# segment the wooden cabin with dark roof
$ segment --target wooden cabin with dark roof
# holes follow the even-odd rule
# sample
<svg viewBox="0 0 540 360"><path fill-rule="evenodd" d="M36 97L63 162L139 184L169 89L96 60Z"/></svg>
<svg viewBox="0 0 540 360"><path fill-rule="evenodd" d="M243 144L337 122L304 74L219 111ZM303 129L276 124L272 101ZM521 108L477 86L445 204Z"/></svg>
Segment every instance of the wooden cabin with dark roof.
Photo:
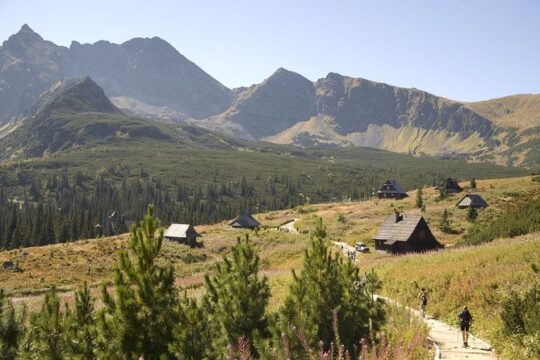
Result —
<svg viewBox="0 0 540 360"><path fill-rule="evenodd" d="M251 214L244 214L240 215L229 224L234 228L243 228L252 229L252 230L257 228L261 225L260 224Z"/></svg>
<svg viewBox="0 0 540 360"><path fill-rule="evenodd" d="M396 254L412 252L422 252L443 249L443 245L437 241L423 217L419 215L403 215L396 211L394 215L388 216L380 227L379 231L373 238L375 242L375 249Z"/></svg>
<svg viewBox="0 0 540 360"><path fill-rule="evenodd" d="M438 187L436 188L441 192L445 191L450 194L462 192L463 190L458 183L459 182L455 179L451 178L446 178L440 182Z"/></svg>
<svg viewBox="0 0 540 360"><path fill-rule="evenodd" d="M387 180L381 188L377 193L379 199L391 198L392 199L397 199L399 200L409 196L402 187L398 184L396 180Z"/></svg>
<svg viewBox="0 0 540 360"><path fill-rule="evenodd" d="M164 233L164 237L169 240L184 243L195 248L202 245L195 240L201 236L194 228L192 224L176 224L172 223L169 227Z"/></svg>
<svg viewBox="0 0 540 360"><path fill-rule="evenodd" d="M476 194L467 194L455 205L460 209L464 209L472 207L477 208L485 208L489 205L487 203L480 195Z"/></svg>

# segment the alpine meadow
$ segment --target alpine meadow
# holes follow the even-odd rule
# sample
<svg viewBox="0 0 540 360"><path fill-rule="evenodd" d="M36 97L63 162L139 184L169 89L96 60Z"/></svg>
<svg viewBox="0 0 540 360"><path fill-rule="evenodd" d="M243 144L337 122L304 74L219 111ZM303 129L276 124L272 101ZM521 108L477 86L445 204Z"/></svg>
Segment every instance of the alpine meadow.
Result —
<svg viewBox="0 0 540 360"><path fill-rule="evenodd" d="M0 0L0 214L0 359L91 360L204 360L319 360L540 359L540 92L538 33L540 21L540 5L526 0L458 4L420 0L405 5L399 1L283 2L156 1L74 3Z"/></svg>

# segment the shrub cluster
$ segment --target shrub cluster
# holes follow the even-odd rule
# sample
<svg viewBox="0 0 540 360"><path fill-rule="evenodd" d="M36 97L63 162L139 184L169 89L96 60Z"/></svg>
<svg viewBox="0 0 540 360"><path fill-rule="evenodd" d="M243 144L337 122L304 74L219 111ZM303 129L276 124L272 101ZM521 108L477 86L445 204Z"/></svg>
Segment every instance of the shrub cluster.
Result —
<svg viewBox="0 0 540 360"><path fill-rule="evenodd" d="M476 223L471 226L466 233L458 243L458 245L476 245L481 243L488 242L501 237L513 237L526 234L540 230L540 197L528 203L524 206L518 209L504 213L488 222Z"/></svg>

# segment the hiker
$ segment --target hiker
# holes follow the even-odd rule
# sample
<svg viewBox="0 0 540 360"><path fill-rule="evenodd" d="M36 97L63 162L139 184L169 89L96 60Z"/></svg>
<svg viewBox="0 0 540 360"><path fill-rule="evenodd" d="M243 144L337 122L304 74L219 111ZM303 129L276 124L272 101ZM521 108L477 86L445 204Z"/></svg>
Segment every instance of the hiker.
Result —
<svg viewBox="0 0 540 360"><path fill-rule="evenodd" d="M470 325L471 325L473 319L471 314L468 309L467 306L464 306L462 311L458 314L458 318L460 323L460 329L462 333L464 347L468 347L468 341Z"/></svg>
<svg viewBox="0 0 540 360"><path fill-rule="evenodd" d="M420 305L422 316L424 316L427 305L427 296L426 289L422 287L421 291L418 296L420 300Z"/></svg>

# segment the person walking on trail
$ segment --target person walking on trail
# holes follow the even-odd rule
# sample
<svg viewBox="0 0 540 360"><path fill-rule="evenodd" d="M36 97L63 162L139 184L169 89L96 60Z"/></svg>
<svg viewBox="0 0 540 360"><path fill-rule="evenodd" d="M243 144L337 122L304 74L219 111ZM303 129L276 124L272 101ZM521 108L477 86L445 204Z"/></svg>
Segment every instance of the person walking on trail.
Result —
<svg viewBox="0 0 540 360"><path fill-rule="evenodd" d="M425 288L422 288L421 291L418 296L420 300L420 305L422 316L424 316L426 310L428 298L427 297L427 293Z"/></svg>
<svg viewBox="0 0 540 360"><path fill-rule="evenodd" d="M468 347L468 342L470 326L472 322L473 319L471 314L468 309L467 306L464 306L462 311L458 314L458 318L460 323L460 329L462 333L463 341L463 345L464 347Z"/></svg>

